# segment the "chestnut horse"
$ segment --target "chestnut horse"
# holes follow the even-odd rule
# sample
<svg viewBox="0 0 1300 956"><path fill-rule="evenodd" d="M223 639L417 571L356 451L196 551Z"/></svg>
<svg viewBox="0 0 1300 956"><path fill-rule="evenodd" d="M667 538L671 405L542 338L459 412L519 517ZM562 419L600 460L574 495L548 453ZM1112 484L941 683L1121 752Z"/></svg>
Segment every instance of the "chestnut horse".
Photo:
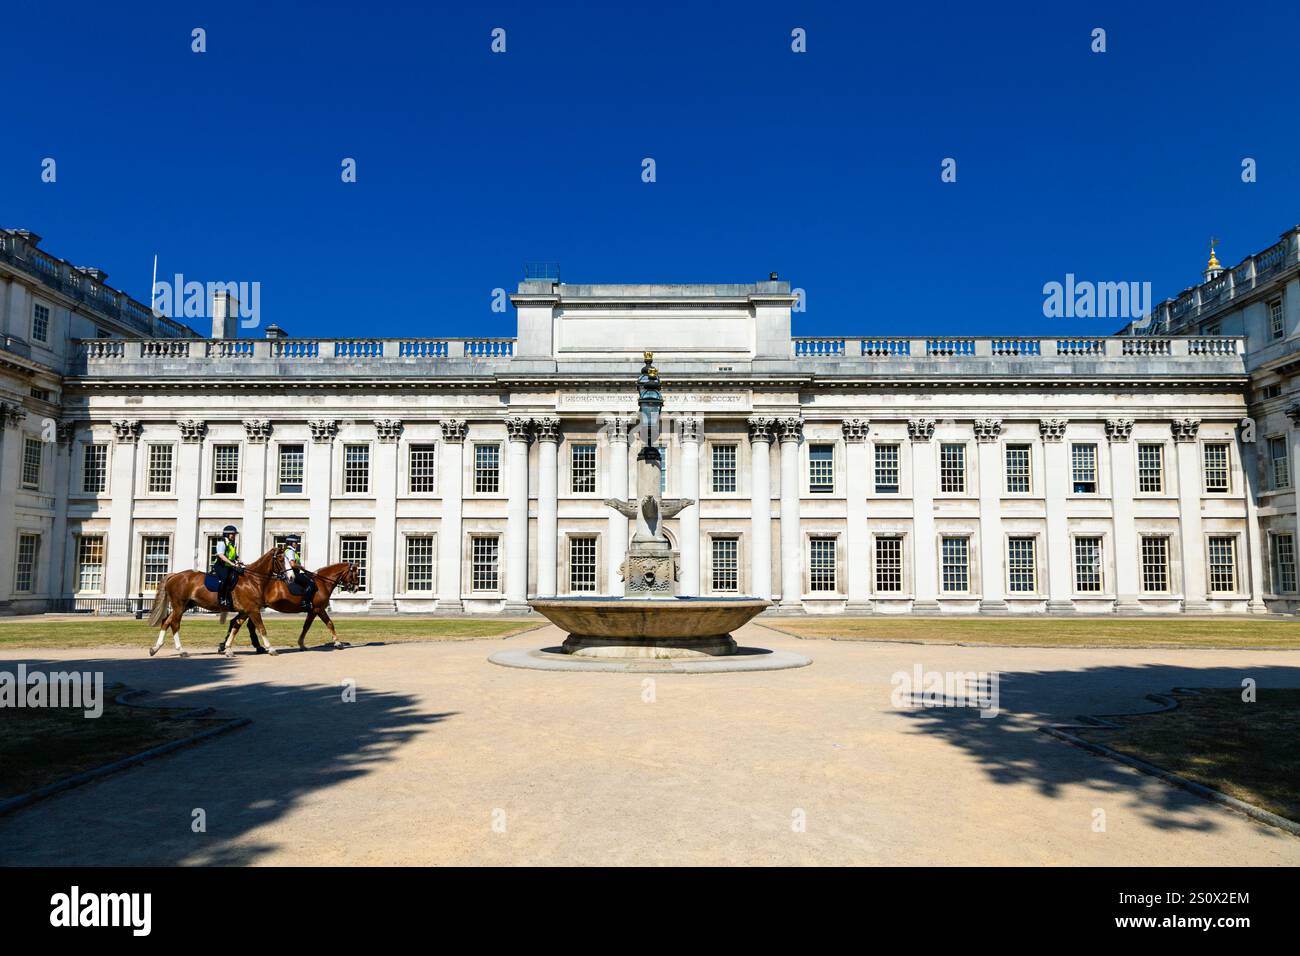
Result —
<svg viewBox="0 0 1300 956"><path fill-rule="evenodd" d="M168 574L160 583L152 607L150 624L161 629L150 651L152 657L161 647L169 630L173 633L176 648L182 657L190 656L182 648L180 630L183 615L190 608L195 606L220 613L223 624L229 612L218 603L217 594L206 588L204 571L191 570ZM260 612L265 603L262 598L265 582L284 572L283 547L277 546L244 568L231 591L231 601L238 613L251 619L263 646L271 654L277 653L270 647Z"/></svg>
<svg viewBox="0 0 1300 956"><path fill-rule="evenodd" d="M313 573L317 588L313 595L312 605L299 638L299 649L305 649L305 637L313 622L318 617L326 624L333 638L333 648L340 649L349 645L340 640L326 609L333 591L337 587L343 591L357 591L360 581L359 567L347 562L326 566ZM274 579L267 582L263 590L263 605L285 614L303 613L301 606L301 598L292 594L284 580ZM219 648L220 652L231 654L227 647L248 616L241 612L232 623L226 639Z"/></svg>

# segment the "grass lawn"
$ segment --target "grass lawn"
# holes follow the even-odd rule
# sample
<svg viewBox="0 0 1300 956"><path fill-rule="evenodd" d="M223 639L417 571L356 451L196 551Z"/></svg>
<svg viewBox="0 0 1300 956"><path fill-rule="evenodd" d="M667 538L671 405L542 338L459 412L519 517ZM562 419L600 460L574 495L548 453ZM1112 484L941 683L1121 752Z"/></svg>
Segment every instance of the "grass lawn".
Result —
<svg viewBox="0 0 1300 956"><path fill-rule="evenodd" d="M114 647L137 647L147 650L158 634L145 620L86 617L50 619L37 617L0 621L0 649ZM538 626L538 620L529 620L467 617L401 620L340 617L333 618L340 638L350 643L414 641L435 641L504 638ZM215 651L226 630L212 615L187 615L181 626L182 641L187 650ZM296 646L304 618L266 620L270 640L275 647ZM330 642L329 630L316 620L307 636L308 647ZM247 629L242 629L236 639L241 647L248 648ZM169 636L162 653L174 653L174 644Z"/></svg>
<svg viewBox="0 0 1300 956"><path fill-rule="evenodd" d="M166 720L168 714L178 712L124 706L114 703L115 692L105 688L104 712L97 718L87 719L79 709L56 708L18 709L5 708L0 715L0 798L17 796L74 774L96 768L173 740L190 736L214 725L210 720Z"/></svg>
<svg viewBox="0 0 1300 956"><path fill-rule="evenodd" d="M1197 695L1176 695L1180 706L1173 711L1114 719L1124 730L1073 730L1079 735L1300 823L1300 747L1295 746L1300 729L1300 689L1258 689L1256 703L1242 702L1240 689L1203 690Z"/></svg>
<svg viewBox="0 0 1300 956"><path fill-rule="evenodd" d="M1152 648L1157 647L1211 648L1300 648L1300 622L1238 618L1206 619L1104 619L1074 618L1019 620L1015 619L923 618L849 618L828 616L757 621L762 625L801 638L861 641L907 641L950 644L963 643L1007 646Z"/></svg>

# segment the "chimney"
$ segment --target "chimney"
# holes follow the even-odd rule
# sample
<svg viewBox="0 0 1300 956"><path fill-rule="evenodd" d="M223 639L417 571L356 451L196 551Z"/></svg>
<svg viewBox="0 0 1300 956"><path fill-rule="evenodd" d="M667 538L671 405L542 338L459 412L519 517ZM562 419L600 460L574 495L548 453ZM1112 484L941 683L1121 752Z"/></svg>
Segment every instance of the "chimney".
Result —
<svg viewBox="0 0 1300 956"><path fill-rule="evenodd" d="M239 307L238 300L228 291L215 291L213 295L211 305L212 320L211 335L212 339L229 339L238 337L238 326Z"/></svg>
<svg viewBox="0 0 1300 956"><path fill-rule="evenodd" d="M275 340L288 338L288 333L276 324L270 324L265 330L265 338Z"/></svg>

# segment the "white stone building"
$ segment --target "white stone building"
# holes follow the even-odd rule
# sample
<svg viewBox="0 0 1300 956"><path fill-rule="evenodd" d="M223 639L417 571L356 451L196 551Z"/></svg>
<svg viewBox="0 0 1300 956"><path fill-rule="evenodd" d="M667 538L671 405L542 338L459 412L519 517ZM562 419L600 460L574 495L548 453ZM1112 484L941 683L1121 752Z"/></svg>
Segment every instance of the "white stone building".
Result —
<svg viewBox="0 0 1300 956"><path fill-rule="evenodd" d="M206 566L212 540L226 523L239 526L244 557L256 556L288 532L302 533L308 567L349 560L364 568L363 591L334 597L341 610L490 612L519 609L536 594L622 593L618 573L629 524L602 499L629 496L638 436L629 433L642 350L653 350L666 385L666 494L699 500L666 525L680 556L682 594L756 594L807 612L1135 613L1296 611L1296 485L1300 483L1300 408L1292 375L1300 369L1300 227L1232 270L1208 269L1206 282L1161 305L1151 326L1134 334L1090 337L793 337L790 284L779 279L736 285L570 285L547 279L523 281L512 298L519 320L515 339L295 339L272 326L264 339L229 338L222 318L204 338L104 285L103 276L43 253L30 232L0 230L0 412L0 609L12 613L71 607L125 612L168 571Z"/></svg>

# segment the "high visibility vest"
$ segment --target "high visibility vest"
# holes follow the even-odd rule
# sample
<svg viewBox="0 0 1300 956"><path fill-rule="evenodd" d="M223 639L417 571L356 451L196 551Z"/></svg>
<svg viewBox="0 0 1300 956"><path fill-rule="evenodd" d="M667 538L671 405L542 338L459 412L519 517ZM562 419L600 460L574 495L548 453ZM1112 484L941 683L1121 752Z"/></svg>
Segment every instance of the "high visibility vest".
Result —
<svg viewBox="0 0 1300 956"><path fill-rule="evenodd" d="M284 557L286 562L290 567L301 560L298 553L292 546L287 546L284 553Z"/></svg>

